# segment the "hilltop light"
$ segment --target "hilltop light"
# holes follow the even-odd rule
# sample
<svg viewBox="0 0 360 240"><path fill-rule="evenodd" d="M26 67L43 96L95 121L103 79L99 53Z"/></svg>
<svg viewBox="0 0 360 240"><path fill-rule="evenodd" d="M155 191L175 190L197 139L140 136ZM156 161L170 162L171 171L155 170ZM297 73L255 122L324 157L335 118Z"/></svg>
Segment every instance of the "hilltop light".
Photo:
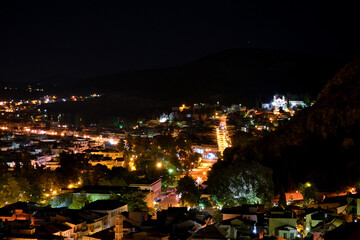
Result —
<svg viewBox="0 0 360 240"><path fill-rule="evenodd" d="M307 182L306 185L306 187L311 187L311 183Z"/></svg>
<svg viewBox="0 0 360 240"><path fill-rule="evenodd" d="M73 188L73 184L69 184L68 187L69 189Z"/></svg>
<svg viewBox="0 0 360 240"><path fill-rule="evenodd" d="M159 168L163 167L162 166L162 163L160 161L159 164L158 162L156 166Z"/></svg>

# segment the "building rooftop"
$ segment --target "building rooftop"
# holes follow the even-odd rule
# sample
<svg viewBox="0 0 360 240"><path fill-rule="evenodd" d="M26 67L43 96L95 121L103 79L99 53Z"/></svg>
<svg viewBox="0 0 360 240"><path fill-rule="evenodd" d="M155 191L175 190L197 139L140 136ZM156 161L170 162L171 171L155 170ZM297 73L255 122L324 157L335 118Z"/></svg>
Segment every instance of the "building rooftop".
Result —
<svg viewBox="0 0 360 240"><path fill-rule="evenodd" d="M103 230L99 232L97 232L91 235L88 236L95 239L107 240L111 240L115 239L115 233L113 229L114 228L110 228Z"/></svg>
<svg viewBox="0 0 360 240"><path fill-rule="evenodd" d="M74 189L72 189L72 192L80 193L81 192L90 193L97 194L95 193L103 194L107 194L116 193L114 194L121 193L128 193L133 191L137 191L137 189L132 187L122 186L83 186L85 187Z"/></svg>
<svg viewBox="0 0 360 240"><path fill-rule="evenodd" d="M161 181L161 179L157 178L142 178L138 180L134 183L130 184L131 185L152 185L158 182L159 181Z"/></svg>
<svg viewBox="0 0 360 240"><path fill-rule="evenodd" d="M61 223L51 223L49 224L44 224L43 226L46 230L48 233L53 234L59 232L61 232L66 231L71 229L71 227L65 224Z"/></svg>
<svg viewBox="0 0 360 240"><path fill-rule="evenodd" d="M128 204L126 203L115 200L98 200L96 201L86 205L83 209L90 210L111 210L122 207Z"/></svg>
<svg viewBox="0 0 360 240"><path fill-rule="evenodd" d="M278 227L277 230L296 230L296 228L288 225L283 225L285 226Z"/></svg>
<svg viewBox="0 0 360 240"><path fill-rule="evenodd" d="M219 227L215 224L211 225L201 229L197 232L193 234L190 238L191 239L218 239L216 240L225 239L223 240L229 239L225 236L227 236L227 232L226 232Z"/></svg>

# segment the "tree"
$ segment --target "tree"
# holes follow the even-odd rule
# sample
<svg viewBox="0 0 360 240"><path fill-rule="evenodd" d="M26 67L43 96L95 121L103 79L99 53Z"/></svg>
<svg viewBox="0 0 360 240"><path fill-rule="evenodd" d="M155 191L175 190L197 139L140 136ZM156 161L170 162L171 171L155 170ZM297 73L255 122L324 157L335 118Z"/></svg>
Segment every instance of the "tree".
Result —
<svg viewBox="0 0 360 240"><path fill-rule="evenodd" d="M72 202L70 206L71 209L80 209L84 207L84 206L90 202L90 200L87 196L85 192L82 192L78 194L73 195Z"/></svg>
<svg viewBox="0 0 360 240"><path fill-rule="evenodd" d="M316 199L318 192L317 188L314 183L310 182L306 182L299 185L300 192L303 196L303 204L306 205L307 205L316 200Z"/></svg>
<svg viewBox="0 0 360 240"><path fill-rule="evenodd" d="M184 136L185 135L180 135L176 140L176 145L178 148L179 149L187 152L191 152L192 151L192 147L193 145L192 141Z"/></svg>
<svg viewBox="0 0 360 240"><path fill-rule="evenodd" d="M128 211L148 211L150 210L147 204L144 200L145 198L145 194L141 191L135 191L130 193L124 194L119 194L111 193L111 196L108 198L112 200L117 200L122 201L128 204Z"/></svg>
<svg viewBox="0 0 360 240"><path fill-rule="evenodd" d="M219 209L215 209L213 216L214 214L213 219L214 222L218 222L222 221L222 214L220 210Z"/></svg>
<svg viewBox="0 0 360 240"><path fill-rule="evenodd" d="M119 152L124 152L126 149L126 145L124 139L120 139L120 140L117 145L117 150L121 151Z"/></svg>
<svg viewBox="0 0 360 240"><path fill-rule="evenodd" d="M181 197L180 201L182 205L187 206L197 206L199 202L201 194L200 191L199 187L194 180L190 176L186 175L178 181L177 192L177 193L181 195Z"/></svg>
<svg viewBox="0 0 360 240"><path fill-rule="evenodd" d="M59 178L59 182L63 183L64 186L67 186L68 184L78 182L79 178L81 174L81 170L85 167L86 167L87 163L83 155L78 154L76 155L63 152L61 153L60 154L60 168L56 169L56 172L60 174L58 176Z"/></svg>
<svg viewBox="0 0 360 240"><path fill-rule="evenodd" d="M100 178L98 182L99 185L108 186L127 186L127 180L130 181L133 177L127 169L122 167L114 167L110 170L106 170L104 169L106 174L102 175L104 176Z"/></svg>
<svg viewBox="0 0 360 240"><path fill-rule="evenodd" d="M285 192L283 187L282 186L279 198L279 206L281 206L285 208L287 205L286 201L286 197Z"/></svg>
<svg viewBox="0 0 360 240"><path fill-rule="evenodd" d="M149 211L149 209L145 201L144 200L145 197L143 192L139 191L136 191L132 193L124 194L123 202L124 200L127 204L128 202L128 210L131 211Z"/></svg>
<svg viewBox="0 0 360 240"><path fill-rule="evenodd" d="M209 199L205 197L204 197L200 199L199 202L199 206L205 208L205 209L213 207L212 206L212 205Z"/></svg>
<svg viewBox="0 0 360 240"><path fill-rule="evenodd" d="M107 175L110 170L105 166L100 164L98 164L94 166L89 166L86 171L86 175L85 173L82 178L84 185L93 185L91 186L98 185L101 181L105 180Z"/></svg>
<svg viewBox="0 0 360 240"><path fill-rule="evenodd" d="M138 155L143 155L143 156L147 154L148 150L150 147L150 143L148 138L142 137L135 137L133 140L133 151Z"/></svg>
<svg viewBox="0 0 360 240"><path fill-rule="evenodd" d="M7 173L6 173L1 176L0 177L0 201L1 205L11 204L14 203L18 201L26 201L28 200L27 195L26 195L21 187L16 180L11 174Z"/></svg>
<svg viewBox="0 0 360 240"><path fill-rule="evenodd" d="M164 150L168 152L174 151L176 146L175 143L174 138L170 135L159 135L155 137L154 140L153 144L161 148L158 149Z"/></svg>
<svg viewBox="0 0 360 240"><path fill-rule="evenodd" d="M50 199L50 204L52 208L57 208L66 207L70 208L71 205L73 201L73 193L64 193L66 194L62 194L55 196L51 201Z"/></svg>
<svg viewBox="0 0 360 240"><path fill-rule="evenodd" d="M269 204L273 195L273 190L272 173L271 169L265 167L254 161L248 162L242 161L237 163L225 162L218 162L212 166L212 170L209 174L208 179L208 188L210 193L214 196L220 205L231 206L237 206L243 204L256 204L258 203Z"/></svg>

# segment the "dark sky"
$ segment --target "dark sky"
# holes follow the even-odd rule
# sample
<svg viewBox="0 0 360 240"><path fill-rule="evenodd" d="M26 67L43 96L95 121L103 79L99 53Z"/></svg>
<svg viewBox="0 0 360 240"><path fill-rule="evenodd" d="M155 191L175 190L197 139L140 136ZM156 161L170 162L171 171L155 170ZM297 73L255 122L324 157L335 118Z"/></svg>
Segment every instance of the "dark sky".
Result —
<svg viewBox="0 0 360 240"><path fill-rule="evenodd" d="M215 52L231 48L246 48L250 47L285 50L346 60L358 53L360 48L358 8L350 1L338 1L332 5L328 1L316 4L311 1L290 0L286 1L270 1L246 0L230 1L223 0L215 1L175 1L171 0L161 1L144 0L94 1L54 1L15 1L9 0L0 2L0 25L1 29L0 42L0 81L33 81L50 79L56 76L80 79L118 73L122 71L171 66L186 63Z"/></svg>

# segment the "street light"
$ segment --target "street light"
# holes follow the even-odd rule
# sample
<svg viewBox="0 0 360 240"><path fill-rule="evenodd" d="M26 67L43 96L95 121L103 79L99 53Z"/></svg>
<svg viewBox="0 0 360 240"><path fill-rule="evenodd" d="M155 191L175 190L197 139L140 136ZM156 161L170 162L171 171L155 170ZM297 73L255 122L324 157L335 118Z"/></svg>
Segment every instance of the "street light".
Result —
<svg viewBox="0 0 360 240"><path fill-rule="evenodd" d="M160 161L159 164L158 162L156 166L159 168L163 167L162 166L162 163Z"/></svg>

